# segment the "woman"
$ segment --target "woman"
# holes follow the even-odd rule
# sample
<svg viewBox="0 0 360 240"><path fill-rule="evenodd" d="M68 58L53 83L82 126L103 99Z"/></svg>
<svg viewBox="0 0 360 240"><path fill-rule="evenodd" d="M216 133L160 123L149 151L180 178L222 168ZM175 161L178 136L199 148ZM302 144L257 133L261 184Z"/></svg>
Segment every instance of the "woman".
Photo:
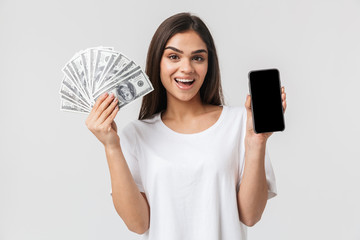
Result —
<svg viewBox="0 0 360 240"><path fill-rule="evenodd" d="M210 32L200 18L186 13L180 13L165 20L155 32L148 51L146 70L155 90L144 97L138 120L133 122L123 129L119 137L114 119L118 111L117 102L113 95L104 94L96 102L86 122L87 126L104 145L111 176L113 202L118 213L124 221L129 230L143 235L144 239L189 239L212 239L246 239L246 226L252 226L260 219L265 207L267 199L276 195L275 181L270 162L266 153L266 142L272 133L255 134L253 130L250 96L247 96L245 107L235 107L223 106L223 102L218 61L215 47ZM283 108L286 109L286 95L282 87Z"/></svg>

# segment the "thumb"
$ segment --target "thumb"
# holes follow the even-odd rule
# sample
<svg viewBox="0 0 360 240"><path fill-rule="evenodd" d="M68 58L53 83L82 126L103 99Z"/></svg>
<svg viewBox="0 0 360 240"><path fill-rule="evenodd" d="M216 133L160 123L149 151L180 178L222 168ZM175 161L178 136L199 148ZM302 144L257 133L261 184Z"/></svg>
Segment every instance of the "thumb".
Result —
<svg viewBox="0 0 360 240"><path fill-rule="evenodd" d="M112 121L111 125L115 132L117 132L117 126L115 122L116 121Z"/></svg>
<svg viewBox="0 0 360 240"><path fill-rule="evenodd" d="M248 94L246 99L245 106L247 110L247 111L251 111L251 96Z"/></svg>

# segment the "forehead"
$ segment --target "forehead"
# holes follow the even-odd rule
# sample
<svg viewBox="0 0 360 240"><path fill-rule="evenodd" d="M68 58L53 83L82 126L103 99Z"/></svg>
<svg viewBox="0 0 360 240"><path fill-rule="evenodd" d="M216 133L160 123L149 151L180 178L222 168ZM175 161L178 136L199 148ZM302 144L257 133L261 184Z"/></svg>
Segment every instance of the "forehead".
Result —
<svg viewBox="0 0 360 240"><path fill-rule="evenodd" d="M165 47L171 46L183 51L192 51L202 49L208 50L206 44L201 38L198 33L192 30L190 30L185 32L179 33L176 34L169 39Z"/></svg>

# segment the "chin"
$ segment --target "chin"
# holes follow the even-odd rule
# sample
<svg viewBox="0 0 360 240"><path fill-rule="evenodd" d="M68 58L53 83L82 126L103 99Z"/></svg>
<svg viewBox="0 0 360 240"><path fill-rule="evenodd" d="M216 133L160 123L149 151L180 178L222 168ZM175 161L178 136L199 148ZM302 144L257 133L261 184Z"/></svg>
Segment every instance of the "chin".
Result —
<svg viewBox="0 0 360 240"><path fill-rule="evenodd" d="M179 101L184 102L190 102L198 100L201 101L200 96L199 94L191 95L193 94L183 94L179 95L172 95L172 97Z"/></svg>

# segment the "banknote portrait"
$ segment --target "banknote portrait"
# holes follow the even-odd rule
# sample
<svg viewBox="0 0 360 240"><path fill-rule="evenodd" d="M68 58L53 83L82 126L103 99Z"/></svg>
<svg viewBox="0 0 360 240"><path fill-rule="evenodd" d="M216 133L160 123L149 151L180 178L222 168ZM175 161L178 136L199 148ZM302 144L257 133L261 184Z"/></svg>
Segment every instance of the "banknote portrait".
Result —
<svg viewBox="0 0 360 240"><path fill-rule="evenodd" d="M129 82L125 82L121 84L120 84L116 91L116 92L120 98L120 100L127 102L131 101L135 98L136 94L136 91L134 85Z"/></svg>

